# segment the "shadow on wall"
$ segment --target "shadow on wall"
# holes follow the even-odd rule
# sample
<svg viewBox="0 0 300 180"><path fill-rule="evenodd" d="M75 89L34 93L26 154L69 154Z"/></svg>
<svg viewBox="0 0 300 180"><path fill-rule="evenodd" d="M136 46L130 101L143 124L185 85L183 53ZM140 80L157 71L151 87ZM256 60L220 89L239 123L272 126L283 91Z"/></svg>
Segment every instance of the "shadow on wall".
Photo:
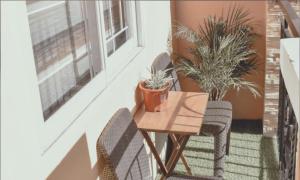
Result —
<svg viewBox="0 0 300 180"><path fill-rule="evenodd" d="M92 167L88 147L87 141L86 134L83 134L74 145L72 148L57 167L55 169L48 177L47 180L96 180L100 177L101 169L103 168L102 159L98 159L94 166ZM167 136L163 134L159 134L155 136L156 143L154 144L157 146L158 152L163 152L164 147ZM140 91L138 87L136 87L135 92L135 102L136 104L131 111L132 114L134 114L138 108L143 104L143 99ZM91 148L97 148L96 147L89 147ZM150 157L148 158L152 161Z"/></svg>
<svg viewBox="0 0 300 180"><path fill-rule="evenodd" d="M48 177L47 180L96 180L99 176L98 165L98 161L93 168L92 166L91 168L91 162L89 154L86 136L85 133L76 143L62 161L56 168Z"/></svg>

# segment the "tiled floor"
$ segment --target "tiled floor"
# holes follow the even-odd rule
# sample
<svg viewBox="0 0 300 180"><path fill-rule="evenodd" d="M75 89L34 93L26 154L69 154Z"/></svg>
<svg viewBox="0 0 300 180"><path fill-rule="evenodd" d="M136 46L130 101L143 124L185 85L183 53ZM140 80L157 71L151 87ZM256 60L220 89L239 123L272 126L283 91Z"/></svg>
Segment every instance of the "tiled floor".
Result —
<svg viewBox="0 0 300 180"><path fill-rule="evenodd" d="M224 178L230 180L278 180L278 151L276 138L264 137L262 133L261 121L253 122L241 121L239 122L233 122L230 146L230 154L226 158L224 172ZM213 137L193 136L195 137L191 137L183 153L187 159L188 163L191 168L193 175L204 176L202 175L213 176ZM179 160L175 170L178 174L185 174L186 172L182 162Z"/></svg>
<svg viewBox="0 0 300 180"><path fill-rule="evenodd" d="M278 180L278 171L277 148L277 144L274 138L265 137L260 134L239 133L233 132L231 135L231 139L230 154L226 157L224 178L230 180ZM195 136L190 139L186 148L184 151L184 155L185 155L194 175L213 175L213 137L197 137ZM178 173L185 173L185 168L180 160L176 168Z"/></svg>

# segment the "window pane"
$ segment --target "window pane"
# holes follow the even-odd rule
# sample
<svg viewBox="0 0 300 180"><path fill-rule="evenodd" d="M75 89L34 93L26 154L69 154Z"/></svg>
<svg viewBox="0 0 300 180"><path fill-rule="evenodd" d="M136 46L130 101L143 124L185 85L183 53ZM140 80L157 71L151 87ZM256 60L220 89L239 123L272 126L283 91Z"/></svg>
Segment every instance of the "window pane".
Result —
<svg viewBox="0 0 300 180"><path fill-rule="evenodd" d="M104 18L105 32L106 39L107 39L112 36L112 28L111 24L110 11L110 5L109 1L103 1L104 14Z"/></svg>
<svg viewBox="0 0 300 180"><path fill-rule="evenodd" d="M32 0L27 2L27 7L32 41L36 67L44 116L45 120L48 118L77 92L96 75L92 72L98 72L101 70L94 70L93 64L91 58L91 52L88 48L90 43L89 42L87 34L87 19L84 13L83 6L85 5L80 1L42 1Z"/></svg>
<svg viewBox="0 0 300 180"><path fill-rule="evenodd" d="M129 32L131 27L129 25L128 20L131 14L129 8L130 8L129 4L130 2L119 0L112 0L110 1L103 1L103 6L105 33L106 37L107 55L109 56L125 43L131 37Z"/></svg>
<svg viewBox="0 0 300 180"><path fill-rule="evenodd" d="M109 57L114 51L114 43L115 42L111 41L107 43L107 53Z"/></svg>
<svg viewBox="0 0 300 180"><path fill-rule="evenodd" d="M123 26L121 23L121 20L122 16L121 16L123 8L122 10L121 7L123 7L119 5L121 5L121 1L116 0L112 0L111 2L112 6L111 8L112 14L110 15L112 15L113 31L114 34L120 31ZM121 14L120 12L121 10Z"/></svg>
<svg viewBox="0 0 300 180"><path fill-rule="evenodd" d="M116 49L118 49L120 47L126 42L127 38L127 31L125 31L123 32L115 38Z"/></svg>

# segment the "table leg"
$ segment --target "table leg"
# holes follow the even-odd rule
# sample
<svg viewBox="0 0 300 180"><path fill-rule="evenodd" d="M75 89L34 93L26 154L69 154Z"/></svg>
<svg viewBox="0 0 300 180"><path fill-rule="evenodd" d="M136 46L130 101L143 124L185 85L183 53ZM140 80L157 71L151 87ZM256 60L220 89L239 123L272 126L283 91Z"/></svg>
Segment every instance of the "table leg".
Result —
<svg viewBox="0 0 300 180"><path fill-rule="evenodd" d="M176 137L175 141L179 144L179 146L174 147L172 153L166 167L168 171L167 172L166 176L167 178L174 169L176 165L176 164L178 161L190 136L189 135L185 135L178 138L180 142L178 142Z"/></svg>
<svg viewBox="0 0 300 180"><path fill-rule="evenodd" d="M140 131L144 137L149 147L155 158L157 162L160 167L161 170L163 174L162 177L168 174L168 171L166 167L162 161L152 141L149 135L146 131L142 130L140 130Z"/></svg>
<svg viewBox="0 0 300 180"><path fill-rule="evenodd" d="M192 175L192 173L190 167L188 165L187 161L182 153L181 152L180 158L182 161L187 171L188 175ZM180 146L175 135L173 134L171 134L169 135L174 145L175 146L179 148L180 148Z"/></svg>

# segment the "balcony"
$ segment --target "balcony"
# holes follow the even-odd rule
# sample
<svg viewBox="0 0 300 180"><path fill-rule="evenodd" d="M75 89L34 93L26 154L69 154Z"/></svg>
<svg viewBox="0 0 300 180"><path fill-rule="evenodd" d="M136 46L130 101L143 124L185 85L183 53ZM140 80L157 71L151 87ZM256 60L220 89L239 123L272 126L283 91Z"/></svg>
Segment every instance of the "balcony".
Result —
<svg viewBox="0 0 300 180"><path fill-rule="evenodd" d="M248 179L267 180L300 180L299 136L300 104L299 58L300 40L300 0L256 1L125 1L118 0L106 1L44 1L28 0L26 1L1 1L1 179L8 180L20 179L77 180L91 180L102 179L106 177L103 173L109 163L99 155L99 139L113 118L114 113L124 106L128 109L142 135L147 158L143 162L149 161L149 176L145 177L137 176L144 173L139 166L141 172L134 175L134 171L125 172L133 179L159 179L173 170L169 162L178 160L174 168L174 173L184 176L191 175L196 177L215 176L230 180ZM161 54L170 56L176 70L181 56L192 60L191 50L194 44L178 36L178 26L182 25L196 32L203 27L209 16L225 17L236 7L246 9L253 24L253 32L257 35L251 47L256 53L256 66L253 71L243 76L243 80L253 83L260 96L255 97L247 89L231 86L222 97L218 91L208 91L200 81L179 69L175 75L171 73L174 89L179 92L189 93L187 100L176 99L173 90L168 98L172 105L173 114L164 117L173 117L176 127L167 123L166 127L171 133L164 132L160 123L153 123L157 130L146 134L140 124L138 113L143 106L145 97L139 89L139 82L150 76L149 70ZM228 131L230 135L226 134L229 149L225 156L225 143L222 150L217 149L215 134L201 134L204 122L209 110L209 103L205 104L205 98L199 102L190 100L197 95L204 96L204 92L210 100L221 100L230 102L232 106L232 122ZM225 163L220 167L215 167L217 151L223 151ZM116 157L121 159L122 155L128 153L124 144L114 152ZM198 128L200 136L192 134L185 145L184 136ZM124 121L120 121L120 126L113 130L112 137L122 130ZM119 142L130 141L125 131ZM196 110L193 103L203 107L204 112ZM175 154L180 152L180 147L184 147L181 158ZM108 137L104 144L113 144ZM180 129L189 125L192 130ZM173 113L177 111L181 113L179 118ZM192 119L188 124L183 117ZM195 125L199 118L202 125ZM175 133L180 131L184 132L182 136ZM136 165L134 160L129 167ZM162 159L161 164L156 158ZM222 68L216 69L221 72Z"/></svg>

